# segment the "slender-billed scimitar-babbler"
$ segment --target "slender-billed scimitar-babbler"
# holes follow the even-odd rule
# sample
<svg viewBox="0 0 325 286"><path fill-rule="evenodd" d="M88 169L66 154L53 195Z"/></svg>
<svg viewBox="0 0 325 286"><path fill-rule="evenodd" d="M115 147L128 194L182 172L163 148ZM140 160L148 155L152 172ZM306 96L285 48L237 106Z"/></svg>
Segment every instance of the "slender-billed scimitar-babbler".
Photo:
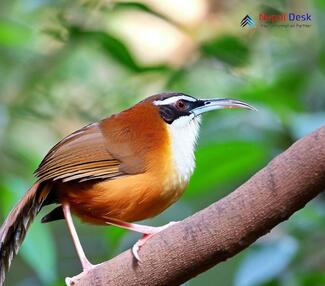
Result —
<svg viewBox="0 0 325 286"><path fill-rule="evenodd" d="M147 98L128 109L86 126L69 135L53 147L45 157L35 172L37 180L6 218L0 230L0 284L4 282L5 273L8 269L13 258L22 243L29 226L44 205L57 204L57 207L42 219L43 223L65 218L84 271L93 267L86 257L79 240L72 219L71 213L88 223L102 225L112 225L142 233L143 237L133 246L132 251L135 258L140 262L139 251L146 240L169 225L157 227L139 225L132 222L156 216L180 198L195 168L194 151L199 130L201 114L211 110L227 108L242 108L254 110L252 106L238 100L228 99L198 99L182 93L171 92L158 94Z"/></svg>

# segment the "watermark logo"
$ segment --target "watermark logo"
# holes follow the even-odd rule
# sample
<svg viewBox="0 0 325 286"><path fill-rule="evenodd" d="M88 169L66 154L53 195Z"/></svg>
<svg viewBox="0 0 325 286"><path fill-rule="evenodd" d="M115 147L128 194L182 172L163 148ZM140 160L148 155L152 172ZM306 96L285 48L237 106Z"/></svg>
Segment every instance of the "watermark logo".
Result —
<svg viewBox="0 0 325 286"><path fill-rule="evenodd" d="M257 24L259 27L270 28L308 28L312 26L312 15L309 13L296 13L292 12L282 13L271 14L266 12L260 12L256 20L256 24L251 16L247 15L241 20L240 27L255 27Z"/></svg>
<svg viewBox="0 0 325 286"><path fill-rule="evenodd" d="M309 13L302 13L304 14L290 12L286 13L278 14L268 14L265 12L261 12L259 15L259 20L261 27L277 27L298 28L306 28L311 27L312 17L313 16Z"/></svg>
<svg viewBox="0 0 325 286"><path fill-rule="evenodd" d="M255 23L253 19L253 18L248 15L246 15L241 21L240 26L243 27L247 26L250 27L255 27Z"/></svg>

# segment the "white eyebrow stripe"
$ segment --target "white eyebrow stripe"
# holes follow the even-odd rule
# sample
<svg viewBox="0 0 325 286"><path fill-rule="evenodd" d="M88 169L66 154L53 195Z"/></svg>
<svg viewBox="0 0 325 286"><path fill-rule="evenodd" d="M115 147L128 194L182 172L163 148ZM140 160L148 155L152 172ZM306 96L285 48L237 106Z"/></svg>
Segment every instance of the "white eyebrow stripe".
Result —
<svg viewBox="0 0 325 286"><path fill-rule="evenodd" d="M178 100L182 99L188 101L194 102L197 100L193 98L185 95L181 95L183 96L174 96L167 98L163 100L157 100L153 102L156 105L166 105L176 102Z"/></svg>

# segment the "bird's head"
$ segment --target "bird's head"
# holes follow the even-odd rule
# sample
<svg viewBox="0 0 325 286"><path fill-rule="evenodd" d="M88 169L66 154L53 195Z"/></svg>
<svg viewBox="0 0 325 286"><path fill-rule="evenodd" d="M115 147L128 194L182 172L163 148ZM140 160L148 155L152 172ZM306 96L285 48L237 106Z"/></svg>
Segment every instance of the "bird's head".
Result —
<svg viewBox="0 0 325 286"><path fill-rule="evenodd" d="M179 181L187 183L193 171L195 166L195 161L194 152L199 130L200 120L201 114L212 110L230 108L241 108L255 110L255 108L244 102L237 100L224 98L220 99L197 99L183 93L163 93L152 96L148 98L144 101L145 105L149 104L151 108L146 111L155 110L157 116L166 127L169 137L171 145L172 156L175 163Z"/></svg>
<svg viewBox="0 0 325 286"><path fill-rule="evenodd" d="M240 108L244 109L257 110L249 104L238 100L225 98L209 99L197 99L193 97L183 93L162 93L151 97L149 99L152 103L158 110L162 119L171 126L176 127L181 127L188 124L192 121L199 120L200 115L206 112L218 109Z"/></svg>

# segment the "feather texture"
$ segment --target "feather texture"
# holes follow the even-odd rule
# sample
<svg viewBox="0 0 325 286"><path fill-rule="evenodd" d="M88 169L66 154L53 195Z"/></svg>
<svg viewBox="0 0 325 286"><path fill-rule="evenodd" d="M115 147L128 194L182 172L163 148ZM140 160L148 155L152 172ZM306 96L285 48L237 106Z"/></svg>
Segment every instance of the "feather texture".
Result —
<svg viewBox="0 0 325 286"><path fill-rule="evenodd" d="M13 256L17 253L26 233L28 227L43 205L54 203L68 203L73 213L78 216L84 221L97 224L104 224L112 218L131 222L148 218L159 214L178 199L183 192L194 167L194 160L193 153L198 125L191 125L183 132L177 129L180 125L171 130L162 119L156 105L152 105L152 101L162 101L176 94L161 94L147 99L129 109L87 126L73 133L62 140L51 149L35 172L38 180L11 212L4 223L0 230L0 284L3 283L5 274L9 267ZM43 222L47 222L63 218L62 208L60 206L44 217ZM184 137L190 136L189 141ZM173 140L178 140L175 145Z"/></svg>
<svg viewBox="0 0 325 286"><path fill-rule="evenodd" d="M61 141L51 149L38 168L35 172L35 174L39 179L39 181L54 180L52 181L61 180L63 182L67 182L76 180L80 182L90 180L116 177L122 174L119 169L120 163L119 161L113 158L105 144L105 139L102 134L100 129L98 123L94 123L83 128L71 134Z"/></svg>
<svg viewBox="0 0 325 286"><path fill-rule="evenodd" d="M47 185L41 186L40 183L35 183L16 206L10 213L3 224L0 230L0 285L2 285L5 278L5 274L8 270L12 261L13 257L17 254L20 247L24 239L26 233L31 223L40 210L43 203L47 196L49 191L49 187Z"/></svg>

